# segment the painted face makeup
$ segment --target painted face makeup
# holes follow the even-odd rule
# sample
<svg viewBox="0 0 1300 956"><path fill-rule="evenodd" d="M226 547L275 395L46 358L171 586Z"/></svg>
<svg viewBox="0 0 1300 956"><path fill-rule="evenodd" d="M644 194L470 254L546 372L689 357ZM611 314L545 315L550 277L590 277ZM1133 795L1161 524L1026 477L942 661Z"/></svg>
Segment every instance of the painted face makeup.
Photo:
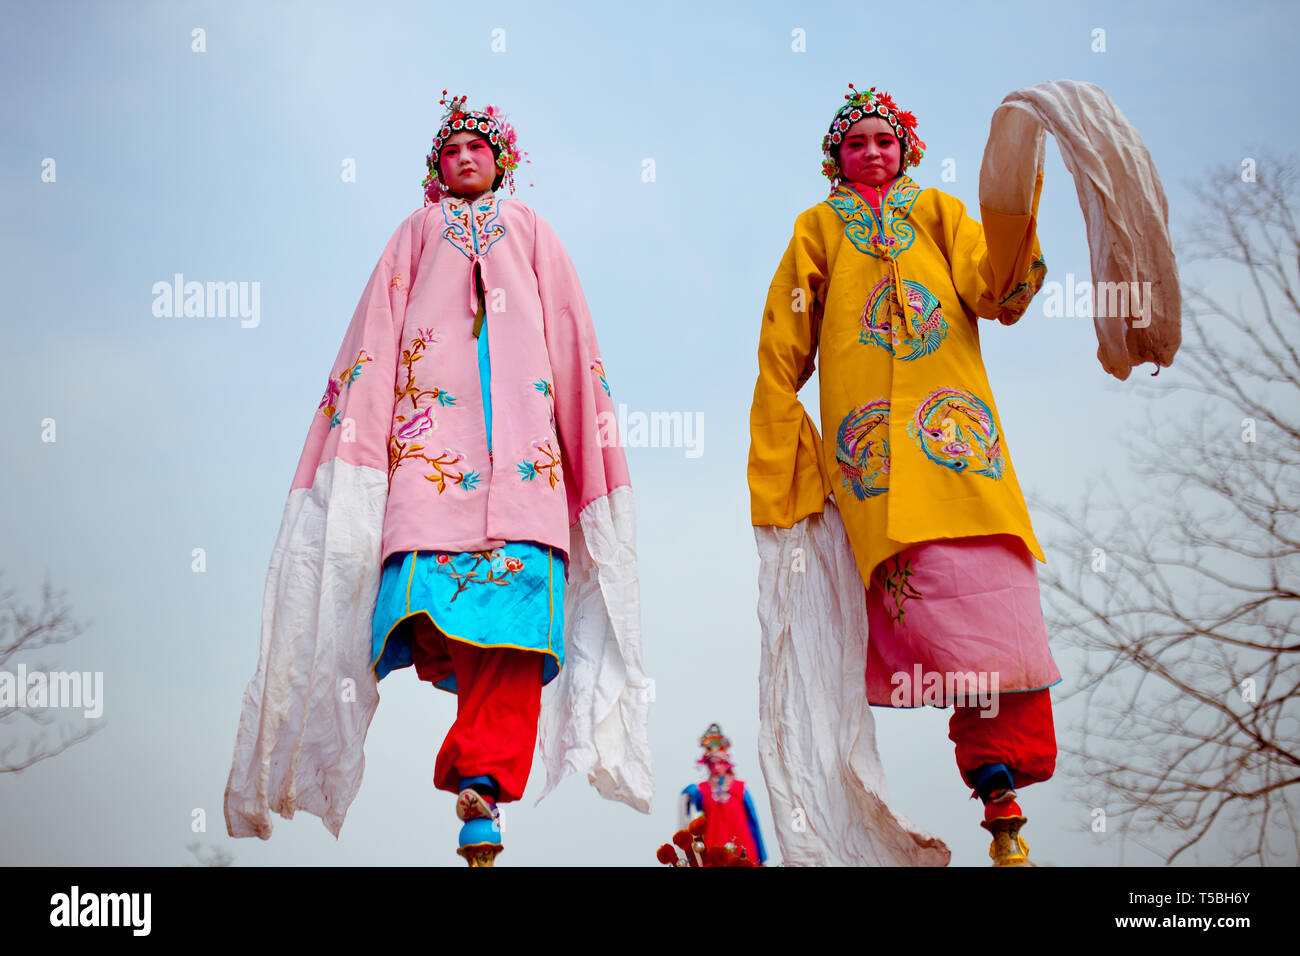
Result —
<svg viewBox="0 0 1300 956"><path fill-rule="evenodd" d="M869 117L856 122L847 132L840 147L839 164L845 180L879 186L891 181L900 174L902 151L901 144L886 121L878 117Z"/></svg>
<svg viewBox="0 0 1300 956"><path fill-rule="evenodd" d="M497 174L494 154L491 146L485 138L476 134L462 131L452 135L442 147L439 159L442 180L454 194L466 197L478 195L491 187Z"/></svg>

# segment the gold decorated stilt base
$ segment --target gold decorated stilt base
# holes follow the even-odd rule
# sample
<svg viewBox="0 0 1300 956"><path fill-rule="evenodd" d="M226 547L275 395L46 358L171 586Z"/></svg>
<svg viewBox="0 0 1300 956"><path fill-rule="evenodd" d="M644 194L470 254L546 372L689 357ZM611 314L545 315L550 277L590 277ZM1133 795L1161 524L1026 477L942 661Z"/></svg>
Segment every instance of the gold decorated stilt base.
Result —
<svg viewBox="0 0 1300 956"><path fill-rule="evenodd" d="M980 824L994 836L989 852L994 867L1004 867L1037 866L1028 859L1026 842L1019 832L1028 819L1023 816L1015 816L980 822Z"/></svg>
<svg viewBox="0 0 1300 956"><path fill-rule="evenodd" d="M470 867L493 867L496 856L503 850L502 844L475 844L459 847L456 852L464 858Z"/></svg>

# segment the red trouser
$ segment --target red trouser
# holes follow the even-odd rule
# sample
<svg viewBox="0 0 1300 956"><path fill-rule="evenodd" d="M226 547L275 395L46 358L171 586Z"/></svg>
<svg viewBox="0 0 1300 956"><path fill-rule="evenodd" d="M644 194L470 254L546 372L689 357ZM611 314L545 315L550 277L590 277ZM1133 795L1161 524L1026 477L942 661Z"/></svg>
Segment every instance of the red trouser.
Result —
<svg viewBox="0 0 1300 956"><path fill-rule="evenodd" d="M543 655L513 648L486 648L446 638L429 624L415 626L411 645L413 661L419 678L433 682L455 673L458 700L457 715L435 760L434 784L438 789L457 793L461 777L491 775L499 786L498 803L521 800L530 771L536 743L541 701Z"/></svg>
<svg viewBox="0 0 1300 956"><path fill-rule="evenodd" d="M986 763L1003 763L1010 769L1017 788L1049 779L1053 775L1057 751L1049 692L1047 688L1030 691L999 694L997 716L985 717L978 706L955 706L950 723L950 738L956 745L956 763L964 781L973 788L972 774Z"/></svg>

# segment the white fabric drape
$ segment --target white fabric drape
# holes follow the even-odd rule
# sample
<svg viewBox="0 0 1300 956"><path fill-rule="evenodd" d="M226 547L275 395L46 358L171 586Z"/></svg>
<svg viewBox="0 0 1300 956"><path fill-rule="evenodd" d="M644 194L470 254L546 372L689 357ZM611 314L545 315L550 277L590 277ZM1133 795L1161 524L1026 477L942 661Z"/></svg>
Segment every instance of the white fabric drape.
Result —
<svg viewBox="0 0 1300 956"><path fill-rule="evenodd" d="M823 513L809 516L790 528L754 527L760 557L758 613L762 635L762 663L760 673L760 757L782 855L787 865L947 865L951 854L941 840L918 828L888 807L883 770L874 741L874 721L865 694L867 624L864 588L836 505L828 498Z"/></svg>
<svg viewBox="0 0 1300 956"><path fill-rule="evenodd" d="M364 765L363 742L379 700L376 680L370 667L371 623L379 588L381 535L388 484L386 473L335 458L320 464L311 488L291 491L272 555L263 600L261 649L257 671L245 692L232 769L225 794L225 816L231 837L271 837L270 810L290 819L298 809L317 815L336 838L360 784Z"/></svg>
<svg viewBox="0 0 1300 956"><path fill-rule="evenodd" d="M311 488L291 491L270 563L263 604L261 649L257 671L245 692L233 763L225 795L226 825L231 836L270 838L272 811L290 819L299 810L318 815L336 838L362 781L364 739L380 698L371 664L371 624L381 576L381 537L388 483L386 473L333 458L319 466ZM582 771L601 795L648 813L653 788L647 730L649 687L641 666L640 621L632 491L627 486L588 504L571 530L570 572L565 595L566 663L561 675L545 689L538 741L548 780L543 796L570 772Z"/></svg>
<svg viewBox="0 0 1300 956"><path fill-rule="evenodd" d="M1106 372L1124 381L1133 367L1146 362L1169 367L1181 341L1181 303L1179 279L1168 228L1168 204L1161 181L1142 138L1102 88L1090 83L1063 80L1034 85L1008 94L993 116L980 174L980 206L1018 216L1031 212L1036 176L1043 171L1046 132L1055 137L1065 165L1073 177L1087 229L1094 294L1092 312L1099 345L1098 358Z"/></svg>
<svg viewBox="0 0 1300 956"><path fill-rule="evenodd" d="M547 778L538 802L571 772L583 772L600 795L649 813L653 784L647 726L651 686L642 669L639 597L632 488L624 485L585 507L571 530L572 541L565 597L565 665L560 675L544 689L538 741Z"/></svg>

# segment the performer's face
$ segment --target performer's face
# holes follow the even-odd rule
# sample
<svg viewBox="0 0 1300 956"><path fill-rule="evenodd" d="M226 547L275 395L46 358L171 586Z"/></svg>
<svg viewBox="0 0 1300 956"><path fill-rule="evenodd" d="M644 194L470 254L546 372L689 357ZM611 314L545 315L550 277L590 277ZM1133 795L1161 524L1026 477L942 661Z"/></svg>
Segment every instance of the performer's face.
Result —
<svg viewBox="0 0 1300 956"><path fill-rule="evenodd" d="M475 196L491 187L496 175L495 160L492 148L484 137L468 132L462 131L454 134L444 143L439 158L442 180L455 195L467 197Z"/></svg>
<svg viewBox="0 0 1300 956"><path fill-rule="evenodd" d="M725 775L730 765L724 760L718 758L714 758L709 760L708 764L711 776L716 777L721 777Z"/></svg>
<svg viewBox="0 0 1300 956"><path fill-rule="evenodd" d="M870 117L860 120L850 127L841 144L839 164L845 180L878 186L890 181L900 174L901 145L886 120L878 117Z"/></svg>

